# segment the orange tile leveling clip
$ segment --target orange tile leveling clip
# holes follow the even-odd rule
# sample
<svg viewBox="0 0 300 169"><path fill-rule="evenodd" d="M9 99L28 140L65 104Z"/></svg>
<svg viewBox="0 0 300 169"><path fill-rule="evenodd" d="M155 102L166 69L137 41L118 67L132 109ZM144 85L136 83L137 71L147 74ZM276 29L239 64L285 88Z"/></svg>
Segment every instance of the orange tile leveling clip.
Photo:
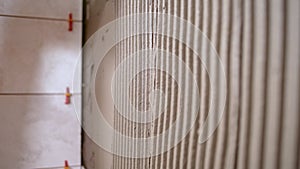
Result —
<svg viewBox="0 0 300 169"><path fill-rule="evenodd" d="M67 160L65 160L65 164L64 169L70 169L69 165Z"/></svg>
<svg viewBox="0 0 300 169"><path fill-rule="evenodd" d="M70 92L70 90L68 86L66 89L65 97L66 95L65 100L65 104L70 104L71 102L70 98L72 95Z"/></svg>
<svg viewBox="0 0 300 169"><path fill-rule="evenodd" d="M73 17L72 13L69 13L69 20L68 18L69 25L69 29L67 30L72 31L73 29Z"/></svg>

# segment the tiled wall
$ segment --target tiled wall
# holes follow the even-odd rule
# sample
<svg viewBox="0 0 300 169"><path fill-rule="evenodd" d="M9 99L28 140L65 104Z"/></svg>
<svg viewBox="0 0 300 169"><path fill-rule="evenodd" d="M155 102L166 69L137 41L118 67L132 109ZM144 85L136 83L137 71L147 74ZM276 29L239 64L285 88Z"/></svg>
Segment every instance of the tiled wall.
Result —
<svg viewBox="0 0 300 169"><path fill-rule="evenodd" d="M11 1L5 0L0 0L0 117L0 168L11 169L22 169L45 168L63 167L64 160L68 160L71 166L79 166L81 163L81 127L72 104L68 105L64 104L65 98L64 93L67 86L71 87L76 64L80 58L82 27L82 0L71 1L51 0L30 0L26 1L20 0ZM74 24L72 33L68 31L68 13L73 13ZM80 90L75 90L71 102L75 97L80 100Z"/></svg>

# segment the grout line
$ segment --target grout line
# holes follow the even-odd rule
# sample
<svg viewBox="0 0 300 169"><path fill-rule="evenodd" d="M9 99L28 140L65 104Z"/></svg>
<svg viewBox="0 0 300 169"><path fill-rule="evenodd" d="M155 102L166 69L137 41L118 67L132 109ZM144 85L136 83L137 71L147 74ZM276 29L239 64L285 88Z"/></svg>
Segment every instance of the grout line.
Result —
<svg viewBox="0 0 300 169"><path fill-rule="evenodd" d="M0 93L0 96L16 96L20 95L27 96L45 96L50 95L48 96L57 95L65 95L65 93ZM73 95L81 95L81 93L70 93Z"/></svg>
<svg viewBox="0 0 300 169"><path fill-rule="evenodd" d="M52 167L38 168L33 168L36 169L60 169L65 167L63 166L55 166L57 167ZM83 168L83 166L79 165L74 165L69 167L72 169L74 167L78 167Z"/></svg>
<svg viewBox="0 0 300 169"><path fill-rule="evenodd" d="M0 17L6 17L15 18L30 19L42 20L53 21L62 21L67 22L70 20L66 19L52 18L43 17L29 16L24 16L12 15L0 14ZM79 20L73 19L73 22L82 22L82 20Z"/></svg>

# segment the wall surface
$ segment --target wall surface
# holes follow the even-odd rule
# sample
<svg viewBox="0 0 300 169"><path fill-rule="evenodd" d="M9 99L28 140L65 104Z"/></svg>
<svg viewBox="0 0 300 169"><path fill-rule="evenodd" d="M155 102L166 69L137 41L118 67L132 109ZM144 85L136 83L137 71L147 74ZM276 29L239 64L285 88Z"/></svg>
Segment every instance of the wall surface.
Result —
<svg viewBox="0 0 300 169"><path fill-rule="evenodd" d="M129 99L136 109L143 111L149 110L153 105L150 96L152 89L160 89L166 97L158 101L155 111L165 108L164 112L157 118L148 123L142 123L131 121L121 116L111 103L109 93L97 93L97 96L107 98L99 102L105 103L109 119L114 113L114 128L123 134L135 138L151 138L169 129L175 123L179 124L169 136L153 142L147 142L146 146L141 147L137 144L132 145L121 137L116 137L113 146L118 152L128 152L131 157L123 157L114 155L111 162L111 154L103 152L93 145L91 140L86 139L85 146L87 153L84 158L87 168L99 168L158 169L255 169L259 168L270 169L296 169L300 167L300 109L299 105L300 95L300 52L299 48L300 38L300 5L298 0L211 0L115 0L116 17L126 16L131 14L149 12L158 12L177 16L183 18L200 30L209 41L209 45L182 24L177 24L166 18L161 18L154 14L140 20L136 17L124 24L120 23L118 29L118 36L137 29L162 30L174 36L169 37L153 34L146 34L132 37L124 40L117 45L115 51L115 67L130 55L142 49L154 48L166 50L183 61L191 71L198 87L193 86L184 69L173 59L156 53L153 58L146 54L134 59L134 63L119 78L126 77L128 73L137 69L139 65L147 66L151 63L155 63L155 69L143 71L136 75L128 90L122 90L117 92L129 93ZM208 116L211 107L224 110L218 128L203 143L199 143L203 125ZM224 72L220 71L212 57L212 51L216 51L224 67ZM226 98L225 107L222 106L222 96L220 91L222 87L226 87ZM176 137L187 134L178 145L171 146ZM133 158L137 153L149 152L149 157L141 158ZM172 37L182 37L193 44L189 46ZM189 132L185 132L192 120L197 120ZM220 80L221 73L225 73L227 81L223 84ZM124 98L119 98L126 110L129 106ZM155 155L163 147L171 147L168 151ZM212 91L212 81L218 82L216 92ZM96 79L104 78L109 79L112 69L106 69L108 73L107 77L102 76ZM199 111L197 117L190 113L197 107ZM204 132L208 133L213 126L209 125ZM108 156L109 160L101 161L103 156ZM211 98L215 98L215 104L211 104ZM169 72L160 71L166 67ZM218 117L211 121L219 122ZM84 106L91 106L88 101ZM170 72L176 74L172 78ZM193 51L190 47L195 48L197 52ZM194 96L198 92L199 98ZM207 64L203 66L204 59ZM107 85L105 81L102 87ZM116 85L122 86L121 82ZM208 71L213 73L208 75Z"/></svg>
<svg viewBox="0 0 300 169"><path fill-rule="evenodd" d="M299 44L300 40L299 29L300 22L299 1L295 0L256 1L244 0L175 0L167 0L157 1L153 0L137 1L117 1L117 9L119 16L142 12L160 12L175 15L185 19L196 26L205 34L215 48L224 65L227 81L227 98L222 120L219 126L212 136L203 144L198 144L199 130L207 116L211 94L209 79L205 70L201 68L201 64L189 49L174 39L158 36L143 36L141 40L137 38L129 40L120 47L120 53L124 54L128 51L140 49L139 45L130 45L136 41L142 48L155 47L177 54L192 70L196 76L197 82L200 87L200 102L194 104L188 89L184 92L186 101L181 105L176 94L176 87L170 79L161 72L154 75L145 74L137 80L143 81L137 87L137 96L132 93L142 104L147 105L147 98L142 99L149 94L149 90L145 90L143 84L153 87L157 86L164 88L167 96L166 101L170 103L163 115L149 126L148 124L136 128L125 120L120 119L122 125L120 130L127 134L135 133L139 136L145 137L147 133L157 134L167 129L171 122L181 120L182 127L177 129L176 134L180 134L186 125L192 121L189 108L196 104L200 104L200 109L195 126L180 144L163 154L145 159L133 159L114 157L114 168L185 168L210 169L251 168L255 169L259 168L274 169L272 168L293 169L299 168L299 128L300 112L299 105L300 57ZM145 18L146 22L162 23L162 28L179 34L190 40L194 35L184 31L184 25L176 25L168 20L162 21L158 18ZM178 71L179 77L183 70L170 60L165 60L160 56L156 56L157 67L175 67L174 71ZM201 57L211 58L204 43L198 39L194 39L194 45L201 50ZM171 137L153 144L155 148L159 145L167 146L170 142ZM180 112L184 114L183 120L177 119ZM215 69L212 59L208 69ZM121 25L121 30L131 29L125 25ZM147 56L141 58L147 65ZM177 109L182 106L183 112ZM160 27L153 26L153 30ZM216 97L220 97L219 92Z"/></svg>
<svg viewBox="0 0 300 169"><path fill-rule="evenodd" d="M65 97L65 91L67 86L72 87L73 75L76 65L80 58L82 27L82 1L78 0L73 1L47 0L30 0L26 1L18 0L12 1L0 0L0 118L0 168L11 169L58 168L63 168L65 160L68 160L70 165L77 169L81 164L81 128L72 104L68 105L64 105ZM73 13L74 24L72 33L68 31L68 22L69 12ZM81 100L80 90L72 90L73 95L70 101Z"/></svg>
<svg viewBox="0 0 300 169"><path fill-rule="evenodd" d="M105 58L97 70L93 70L98 72L95 83L96 87L94 91L97 99L97 103L101 108L101 110L108 121L113 125L114 107L113 102L111 96L111 83L112 73L114 72L115 64L115 52L113 48L106 54ZM115 19L115 0L90 0L86 2L86 16L84 24L84 28L85 42L86 42L93 36L96 31ZM94 141L85 130L84 127L83 144L83 163L86 168L91 169L110 169L113 164L113 155L105 150L94 142ZM96 67L96 63L91 59L94 59L86 55L83 55L83 83L90 83L91 67ZM83 124L87 121L89 114L91 103L89 102L90 98L89 94L83 93L83 104L84 102L83 111ZM84 46L86 50L89 50L88 46ZM89 90L84 87L84 91ZM95 130L96 133L101 131Z"/></svg>

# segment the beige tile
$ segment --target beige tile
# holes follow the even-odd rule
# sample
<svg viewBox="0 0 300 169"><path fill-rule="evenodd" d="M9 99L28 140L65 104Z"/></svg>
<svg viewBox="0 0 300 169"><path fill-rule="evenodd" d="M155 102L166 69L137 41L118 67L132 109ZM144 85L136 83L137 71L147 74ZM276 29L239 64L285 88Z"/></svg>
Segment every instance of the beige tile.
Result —
<svg viewBox="0 0 300 169"><path fill-rule="evenodd" d="M82 16L82 0L29 0L23 1L25 0L0 0L0 14L11 15L26 16L45 17L50 18L54 18L67 19L70 12L74 14L73 15L74 19L81 20Z"/></svg>
<svg viewBox="0 0 300 169"><path fill-rule="evenodd" d="M86 169L83 167L77 166L75 167L70 167L70 169ZM53 168L54 169L64 169L64 167L60 167L62 168ZM50 169L50 168L49 167L49 169ZM51 169L52 169L52 168L51 168Z"/></svg>
<svg viewBox="0 0 300 169"><path fill-rule="evenodd" d="M80 59L81 41L81 23L74 23L74 28L73 32L68 32L68 23L61 21L49 21L0 17L0 54L0 93L13 93L17 92L26 93L36 92L45 93L58 93L65 92L66 86L71 86L76 65L79 57Z"/></svg>
<svg viewBox="0 0 300 169"><path fill-rule="evenodd" d="M54 167L40 168L34 168L37 169L64 169L64 167L62 166L58 166L60 167ZM69 166L70 169L87 169L82 166L77 165L75 166Z"/></svg>
<svg viewBox="0 0 300 169"><path fill-rule="evenodd" d="M71 167L71 169L86 169L83 167Z"/></svg>
<svg viewBox="0 0 300 169"><path fill-rule="evenodd" d="M0 117L2 120L0 124L0 131L1 135L0 140L0 168L18 168L22 169L37 168L42 168L58 166L63 166L64 160L68 160L70 165L80 165L81 129L80 124L75 113L73 105L64 105L64 96L51 96L0 96L0 106L1 110Z"/></svg>

